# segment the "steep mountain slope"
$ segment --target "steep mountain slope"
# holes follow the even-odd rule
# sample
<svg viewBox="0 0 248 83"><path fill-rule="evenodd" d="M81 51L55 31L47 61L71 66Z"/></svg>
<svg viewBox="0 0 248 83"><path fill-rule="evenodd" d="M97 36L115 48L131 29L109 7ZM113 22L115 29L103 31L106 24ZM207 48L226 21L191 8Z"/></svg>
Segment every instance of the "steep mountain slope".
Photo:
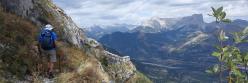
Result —
<svg viewBox="0 0 248 83"><path fill-rule="evenodd" d="M131 83L142 82L146 82L150 83L151 81L137 71L135 67L131 62L129 57L121 57L104 50L101 45L101 44L94 40L86 37L82 31L77 26L63 11L63 10L54 5L50 0L0 0L1 7L0 18L0 39L1 37L0 46L0 80L3 82L42 82L43 78L40 74L44 73L43 69L45 69L44 66L40 67L42 63L38 46L36 41L40 28L41 19L47 20L55 27L55 31L58 33L59 39L57 45L57 53L59 57L59 61L56 68L58 70L55 77L54 82L63 83L74 83L79 82L88 83L111 82L109 81L120 82L126 82Z"/></svg>
<svg viewBox="0 0 248 83"><path fill-rule="evenodd" d="M214 76L208 76L204 71L210 66L215 63L216 63L216 59L210 56L211 53L214 49L214 45L218 44L217 39L217 34L219 30L219 27L225 27L224 30L229 33L236 31L240 31L244 29L248 25L248 21L242 20L235 20L229 24L224 24L218 25L214 22L210 23L204 23L201 15L193 15L188 17L184 17L180 20L177 21L174 25L167 29L162 31L156 32L145 32L150 30L137 27L137 31L130 33L131 32L120 33L122 32L117 32L110 34L106 35L99 39L99 41L108 47L112 48L119 52L120 54L125 55L129 55L134 58L135 63L138 69L142 70L142 72L146 73L149 77L157 81L154 82L159 82L163 81L167 82L171 81L178 82L187 82L189 81L198 83L199 82L210 83L218 81ZM154 25L151 29L156 28L160 28Z"/></svg>

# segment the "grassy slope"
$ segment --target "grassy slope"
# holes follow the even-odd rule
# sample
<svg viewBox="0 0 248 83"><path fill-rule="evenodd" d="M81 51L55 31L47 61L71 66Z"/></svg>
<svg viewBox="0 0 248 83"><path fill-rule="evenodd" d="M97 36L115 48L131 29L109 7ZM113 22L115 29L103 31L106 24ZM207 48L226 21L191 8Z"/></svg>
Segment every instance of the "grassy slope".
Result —
<svg viewBox="0 0 248 83"><path fill-rule="evenodd" d="M1 81L4 81L3 77L4 78L9 78L8 75L12 75L16 78L20 79L24 79L25 74L26 75L32 75L33 79L31 80L38 82L40 79L37 78L38 74L43 72L42 70L44 66L41 69L38 65L38 64L42 64L42 62L39 56L39 53L36 38L37 40L38 31L38 27L27 20L11 14L9 13L4 13L1 9L0 11L0 45L5 47L0 47L0 77ZM58 48L57 53L61 60L57 63L56 70L60 70L57 75L57 78L58 82L64 81L65 82L70 82L70 80L83 81L95 81L108 80L107 75L98 68L96 67L99 65L97 59L86 56L82 50L71 46L64 42L59 41L57 42ZM74 75L70 77L67 76L68 79L64 79L65 75L66 74Z"/></svg>
<svg viewBox="0 0 248 83"><path fill-rule="evenodd" d="M36 26L29 22L25 20L14 15L8 14L10 13L4 13L1 9L0 12L0 39L1 39L0 43L2 46L0 49L0 63L1 67L0 71L2 71L1 74L2 76L6 76L11 73L18 77L23 77L23 75L34 70L35 70L33 66L33 65L37 64L34 60L38 59L37 58L34 53L33 46L35 46L35 42L37 31L37 30Z"/></svg>

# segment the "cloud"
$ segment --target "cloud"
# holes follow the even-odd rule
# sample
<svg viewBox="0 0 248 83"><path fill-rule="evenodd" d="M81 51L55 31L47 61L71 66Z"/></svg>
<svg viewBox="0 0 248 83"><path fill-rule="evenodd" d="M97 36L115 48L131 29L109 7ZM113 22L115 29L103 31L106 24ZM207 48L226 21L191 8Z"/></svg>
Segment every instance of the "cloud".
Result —
<svg viewBox="0 0 248 83"><path fill-rule="evenodd" d="M198 14L200 13L204 15L204 19L208 22L213 20L212 18L207 15L207 14L211 13L211 11L210 7L217 7L224 6L225 9L228 14L228 17L234 19L244 19L248 20L248 0L54 0L55 5L56 4L63 9L64 9L67 14L69 14L76 23L81 26L87 26L96 24L103 25L108 24L106 25L114 24L118 23L118 24L122 23L131 24L138 24L145 20L149 19L153 17L163 17L168 18L179 17L188 16L192 14Z"/></svg>

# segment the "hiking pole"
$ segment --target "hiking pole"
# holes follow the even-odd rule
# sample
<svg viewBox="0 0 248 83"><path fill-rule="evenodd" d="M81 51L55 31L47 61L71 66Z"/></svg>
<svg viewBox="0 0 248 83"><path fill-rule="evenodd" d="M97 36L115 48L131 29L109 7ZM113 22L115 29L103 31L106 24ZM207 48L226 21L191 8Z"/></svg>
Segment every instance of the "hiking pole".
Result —
<svg viewBox="0 0 248 83"><path fill-rule="evenodd" d="M62 52L60 47L62 46L56 46L58 45L54 44L57 48L57 49L56 53L58 57L58 62L59 72L62 72L61 63L61 56L63 56L63 52L62 54L63 50ZM55 43L55 42L54 41L54 43ZM61 52L60 53L60 51L61 51Z"/></svg>
<svg viewBox="0 0 248 83"><path fill-rule="evenodd" d="M42 55L40 47L40 44L37 44L38 48L39 56L38 55L39 59ZM38 70L40 73L40 65L44 66L43 65L43 62L39 63L38 61Z"/></svg>
<svg viewBox="0 0 248 83"><path fill-rule="evenodd" d="M59 62L58 60L59 68L59 72L62 72L61 65L61 56L63 55L58 55L58 58Z"/></svg>

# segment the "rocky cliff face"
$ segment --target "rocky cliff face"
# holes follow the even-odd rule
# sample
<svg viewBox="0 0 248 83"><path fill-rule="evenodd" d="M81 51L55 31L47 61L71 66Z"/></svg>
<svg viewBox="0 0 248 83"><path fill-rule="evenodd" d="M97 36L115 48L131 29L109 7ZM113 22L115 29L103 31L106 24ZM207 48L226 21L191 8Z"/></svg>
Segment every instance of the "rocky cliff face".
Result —
<svg viewBox="0 0 248 83"><path fill-rule="evenodd" d="M44 20L48 20L59 30L60 30L64 40L68 41L70 43L75 45L80 46L80 39L84 39L84 37L83 33L79 28L72 20L72 19L65 14L62 9L59 8L48 0L9 0L1 0L1 4L5 9L7 11L11 12L20 16L24 18L28 19L32 21L38 25L40 25L40 22L43 18Z"/></svg>
<svg viewBox="0 0 248 83"><path fill-rule="evenodd" d="M84 39L84 35L83 34L79 29L77 25L72 21L72 19L65 14L62 9L59 8L55 5L50 2L50 0L10 0L1 0L1 5L8 11L16 14L23 17L31 20L35 23L39 25L40 25L40 21L41 19L48 20L59 30L61 30L61 34L63 34L63 38L72 44L79 46L80 44L80 39Z"/></svg>
<svg viewBox="0 0 248 83"><path fill-rule="evenodd" d="M135 67L130 60L129 56L121 57L104 50L100 43L99 43L93 39L87 38L84 34L83 30L79 29L79 27L73 22L71 18L64 13L62 9L59 8L55 5L49 0L1 0L0 2L1 6L5 9L2 9L7 12L10 12L23 18L32 21L36 26L41 27L42 18L44 20L48 20L54 27L60 38L59 41L66 43L59 46L67 45L68 44L74 46L78 48L84 49L84 51L88 57L92 57L96 59L97 59L96 63L101 63L95 68L101 70L102 73L107 72L108 75L103 75L110 80L111 80L119 82L124 82L134 77L136 73L136 69ZM74 54L65 53L69 56L67 57L72 57L73 55ZM1 43L0 41L0 46L4 46ZM80 66L78 71L80 71L81 64ZM86 65L86 70L87 68L87 63Z"/></svg>
<svg viewBox="0 0 248 83"><path fill-rule="evenodd" d="M130 60L130 57L128 56L121 57L117 55L116 55L104 50L100 43L99 44L96 40L89 38L87 38L86 41L84 41L85 44L83 45L84 49L86 53L86 54L97 57L99 60L100 58L103 63L103 66L112 78L115 78L122 82L126 81L127 80L132 77L135 73L136 69L135 67Z"/></svg>

